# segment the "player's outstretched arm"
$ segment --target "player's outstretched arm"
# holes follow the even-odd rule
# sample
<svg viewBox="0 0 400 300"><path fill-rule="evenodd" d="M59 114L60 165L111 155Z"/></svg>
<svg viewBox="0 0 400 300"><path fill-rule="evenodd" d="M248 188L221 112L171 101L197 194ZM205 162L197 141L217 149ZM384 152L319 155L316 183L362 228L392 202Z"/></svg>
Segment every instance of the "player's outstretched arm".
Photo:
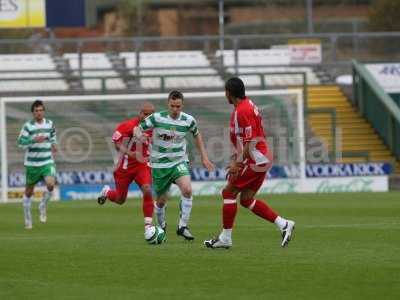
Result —
<svg viewBox="0 0 400 300"><path fill-rule="evenodd" d="M154 128L155 126L155 119L154 114L152 114L144 119L144 120L140 122L138 126L136 126L133 130L133 136L137 139L141 141L145 141L148 137L148 135L144 132L146 132Z"/></svg>
<svg viewBox="0 0 400 300"><path fill-rule="evenodd" d="M114 143L116 149L120 154L121 155L127 155L132 158L139 160L140 155L139 157L137 154L137 152L134 152L130 150L129 149L127 146L122 143Z"/></svg>
<svg viewBox="0 0 400 300"><path fill-rule="evenodd" d="M136 139L141 140L143 139L143 130L141 126L139 125L140 126L136 126L133 130L133 135Z"/></svg>
<svg viewBox="0 0 400 300"><path fill-rule="evenodd" d="M198 133L194 138L196 146L198 149L200 153L203 165L209 171L213 171L215 168L214 164L209 160L208 155L206 151L202 137L200 133Z"/></svg>

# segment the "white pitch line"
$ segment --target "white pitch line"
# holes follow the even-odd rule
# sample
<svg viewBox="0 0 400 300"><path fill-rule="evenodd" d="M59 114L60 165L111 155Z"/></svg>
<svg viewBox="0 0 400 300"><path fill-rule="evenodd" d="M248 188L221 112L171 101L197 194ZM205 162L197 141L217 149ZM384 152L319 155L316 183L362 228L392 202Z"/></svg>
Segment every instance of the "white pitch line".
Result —
<svg viewBox="0 0 400 300"><path fill-rule="evenodd" d="M0 240L44 240L65 239L65 236L57 236L59 237L53 236L22 236L18 237L8 236L2 236L4 237L0 237ZM68 238L72 237L73 238L77 238L81 239L85 238L85 239L94 237L95 236L87 235L68 235ZM28 232L27 230L27 234L29 234ZM34 230L36 229L31 229Z"/></svg>
<svg viewBox="0 0 400 300"><path fill-rule="evenodd" d="M393 223L372 223L352 224L332 224L312 225L303 224L305 225L297 224L296 225L297 227L302 228L354 228L373 227L391 227L396 228L397 226L400 230L400 223L395 222Z"/></svg>

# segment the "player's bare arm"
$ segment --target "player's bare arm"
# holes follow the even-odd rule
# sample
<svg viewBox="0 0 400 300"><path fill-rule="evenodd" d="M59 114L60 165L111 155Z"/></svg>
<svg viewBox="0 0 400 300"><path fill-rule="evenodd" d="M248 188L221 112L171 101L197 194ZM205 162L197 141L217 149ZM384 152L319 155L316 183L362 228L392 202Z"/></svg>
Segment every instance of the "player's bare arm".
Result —
<svg viewBox="0 0 400 300"><path fill-rule="evenodd" d="M210 172L214 170L215 168L214 164L209 160L204 144L201 134L199 132L194 138L196 146L200 153L203 166Z"/></svg>
<svg viewBox="0 0 400 300"><path fill-rule="evenodd" d="M253 141L248 141L243 147L239 147L241 150L238 154L234 155L233 159L231 160L230 164L227 169L228 175L232 177L232 178L236 178L241 170L243 169L243 162L251 158L250 153L250 148L252 147Z"/></svg>
<svg viewBox="0 0 400 300"><path fill-rule="evenodd" d="M236 178L243 167L243 162L250 157L250 143L246 143L244 146L242 139L238 136L238 141L236 149L236 154L232 155L230 163L228 167L227 168L227 174L231 179L235 179Z"/></svg>
<svg viewBox="0 0 400 300"><path fill-rule="evenodd" d="M55 155L58 151L58 149L57 144L52 144L51 146L52 154Z"/></svg>
<svg viewBox="0 0 400 300"><path fill-rule="evenodd" d="M122 143L116 143L114 144L116 149L120 154L121 155L128 155L128 157L136 159L140 158L143 159L142 154L137 152L131 151L127 146Z"/></svg>
<svg viewBox="0 0 400 300"><path fill-rule="evenodd" d="M148 138L148 136L145 131L144 131L140 125L138 126L136 126L133 130L133 137L137 139L137 140L141 142L145 142ZM148 130L147 128L146 132Z"/></svg>
<svg viewBox="0 0 400 300"><path fill-rule="evenodd" d="M118 152L122 155L128 155L130 157L135 158L135 152L132 151L128 149L128 147L121 143L115 143L115 147Z"/></svg>
<svg viewBox="0 0 400 300"><path fill-rule="evenodd" d="M236 161L236 159L233 160L232 159L228 167L226 168L227 172L227 176L232 179L235 179L238 175L240 171L242 168L242 164Z"/></svg>

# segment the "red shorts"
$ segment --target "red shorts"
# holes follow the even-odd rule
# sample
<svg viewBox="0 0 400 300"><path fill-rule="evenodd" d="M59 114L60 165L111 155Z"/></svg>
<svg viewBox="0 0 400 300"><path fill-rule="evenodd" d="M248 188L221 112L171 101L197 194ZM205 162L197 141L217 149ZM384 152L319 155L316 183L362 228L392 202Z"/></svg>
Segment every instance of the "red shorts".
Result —
<svg viewBox="0 0 400 300"><path fill-rule="evenodd" d="M118 190L127 192L130 184L134 181L140 186L150 184L152 183L151 170L149 166L144 164L138 164L138 165L130 167L127 169L118 168L114 173L114 178L117 191Z"/></svg>
<svg viewBox="0 0 400 300"><path fill-rule="evenodd" d="M232 180L228 178L229 183L239 190L249 189L256 192L259 190L265 179L268 171L272 166L272 162L267 164L259 165L258 166L252 165L245 165L236 178Z"/></svg>

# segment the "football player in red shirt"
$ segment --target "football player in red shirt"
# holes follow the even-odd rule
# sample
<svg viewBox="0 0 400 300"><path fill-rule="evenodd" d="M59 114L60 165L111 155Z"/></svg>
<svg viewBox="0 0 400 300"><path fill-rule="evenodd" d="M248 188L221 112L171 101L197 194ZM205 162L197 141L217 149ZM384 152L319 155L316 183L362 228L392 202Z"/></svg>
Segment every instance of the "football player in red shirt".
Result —
<svg viewBox="0 0 400 300"><path fill-rule="evenodd" d="M223 201L223 208L222 212L223 222L223 228L221 233L218 238L204 241L205 246L209 248L230 248L232 244L231 234L237 210L237 204L236 199L239 194L240 204L262 218L276 224L280 231L282 236L281 247L287 246L293 234L295 222L281 217L264 202L260 200L255 199L255 195L260 188L272 164L273 155L267 144L262 122L262 117L257 107L249 98L245 96L245 88L241 79L237 78L231 78L226 82L225 91L228 102L234 106L230 121L230 138L235 150L235 153L228 168L228 182L222 192Z"/></svg>
<svg viewBox="0 0 400 300"><path fill-rule="evenodd" d="M129 186L134 180L140 188L143 194L143 205L142 205L144 217L145 231L147 227L152 225L153 208L154 208L152 197L151 180L151 170L148 163L149 151L148 147L150 142L151 132L147 135L147 139L139 141L133 137L134 128L143 120L154 112L154 106L150 103L144 103L141 108L140 115L129 120L124 121L118 125L112 136L112 139L116 148L119 153L119 158L114 172L115 190L112 190L108 185L104 186L98 199L98 203L102 205L108 200L121 205L126 201Z"/></svg>

